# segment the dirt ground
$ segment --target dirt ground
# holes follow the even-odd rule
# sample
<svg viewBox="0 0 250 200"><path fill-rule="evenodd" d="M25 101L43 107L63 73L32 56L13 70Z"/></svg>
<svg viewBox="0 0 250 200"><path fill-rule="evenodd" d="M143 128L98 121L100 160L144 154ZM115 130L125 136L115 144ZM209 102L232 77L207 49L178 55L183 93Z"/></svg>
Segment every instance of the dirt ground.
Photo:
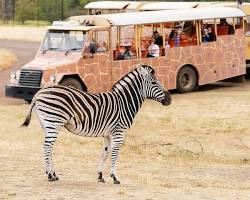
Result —
<svg viewBox="0 0 250 200"><path fill-rule="evenodd" d="M173 104L166 108L153 101L146 101L136 118L132 128L127 135L125 143L122 148L117 167L117 172L122 185L113 185L109 176L110 168L110 159L108 160L104 176L106 183L98 183L96 172L102 144L102 138L86 138L73 135L63 129L54 147L53 156L55 168L60 180L56 182L48 182L44 170L42 155L43 132L33 112L32 124L27 128L19 128L27 112L28 104L17 104L10 101L0 101L0 114L1 118L0 131L0 199L54 199L58 200L69 199L101 199L105 200L114 199L130 200L134 199L151 200L163 200L167 199L182 200L213 200L250 200L250 99L250 80L244 84L234 83L219 83L202 87L198 91L187 94L173 94Z"/></svg>

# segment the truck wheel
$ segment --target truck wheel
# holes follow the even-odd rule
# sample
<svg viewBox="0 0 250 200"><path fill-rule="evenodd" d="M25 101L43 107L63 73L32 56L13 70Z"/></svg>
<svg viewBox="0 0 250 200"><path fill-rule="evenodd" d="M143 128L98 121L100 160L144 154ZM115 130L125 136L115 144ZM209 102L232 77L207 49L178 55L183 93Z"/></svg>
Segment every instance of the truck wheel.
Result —
<svg viewBox="0 0 250 200"><path fill-rule="evenodd" d="M60 83L60 85L65 86L70 86L80 90L83 91L83 87L81 83L76 79L74 78L69 78L71 77L63 79Z"/></svg>
<svg viewBox="0 0 250 200"><path fill-rule="evenodd" d="M193 91L195 88L197 84L197 76L195 72L191 67L187 66L185 66L178 72L177 79L177 89L180 93L184 93Z"/></svg>
<svg viewBox="0 0 250 200"><path fill-rule="evenodd" d="M31 104L32 100L30 100L24 99L25 102L29 104Z"/></svg>

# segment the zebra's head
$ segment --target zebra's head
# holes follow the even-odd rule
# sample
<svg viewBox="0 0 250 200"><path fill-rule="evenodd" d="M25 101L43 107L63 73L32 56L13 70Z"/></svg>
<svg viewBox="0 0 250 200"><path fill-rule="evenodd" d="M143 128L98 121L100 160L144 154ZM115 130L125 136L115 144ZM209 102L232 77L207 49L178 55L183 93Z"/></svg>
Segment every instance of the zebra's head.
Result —
<svg viewBox="0 0 250 200"><path fill-rule="evenodd" d="M167 106L171 104L172 99L170 93L166 90L164 88L154 75L155 74L154 70L151 66L145 65L141 65L141 67L139 67L139 69L144 78L145 82L145 92L146 98L152 99L154 100L162 103L162 105Z"/></svg>

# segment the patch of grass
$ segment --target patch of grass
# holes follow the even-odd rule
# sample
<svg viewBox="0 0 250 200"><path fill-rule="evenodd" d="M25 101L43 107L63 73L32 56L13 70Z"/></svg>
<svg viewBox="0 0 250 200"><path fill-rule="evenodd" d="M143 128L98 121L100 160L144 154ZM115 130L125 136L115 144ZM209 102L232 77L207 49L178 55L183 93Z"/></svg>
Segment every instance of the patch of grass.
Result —
<svg viewBox="0 0 250 200"><path fill-rule="evenodd" d="M1 26L0 27L0 39L18 40L29 41L41 42L43 39L46 32L46 28L43 26L39 27L31 26L7 26L3 25Z"/></svg>
<svg viewBox="0 0 250 200"><path fill-rule="evenodd" d="M38 22L35 20L29 20L25 21L25 23L23 24L17 21L16 20L13 24L13 21L9 21L8 24L2 22L4 21L0 20L0 25L3 26L7 26L11 27L15 26L30 27L45 26L47 26L51 24L50 22L42 20L38 20L40 21Z"/></svg>
<svg viewBox="0 0 250 200"><path fill-rule="evenodd" d="M9 51L4 49L0 49L0 70L8 68L12 66L13 66L13 65L16 61L17 59L15 54Z"/></svg>

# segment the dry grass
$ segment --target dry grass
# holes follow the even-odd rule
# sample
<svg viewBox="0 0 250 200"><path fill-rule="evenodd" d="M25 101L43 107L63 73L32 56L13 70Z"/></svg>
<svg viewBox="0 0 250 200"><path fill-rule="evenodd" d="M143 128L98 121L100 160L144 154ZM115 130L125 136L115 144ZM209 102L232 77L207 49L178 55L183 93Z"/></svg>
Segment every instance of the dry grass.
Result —
<svg viewBox="0 0 250 200"><path fill-rule="evenodd" d="M33 27L15 26L0 26L0 39L16 40L31 41L40 42L43 40L46 30L46 28L44 27Z"/></svg>
<svg viewBox="0 0 250 200"><path fill-rule="evenodd" d="M246 84L228 87L222 86L189 94L181 95L177 94L173 95L173 104L168 107L163 107L157 103L150 101L146 102L137 116L134 124L127 136L121 151L121 155L118 164L118 174L122 182L121 186L114 186L109 176L110 160L106 165L105 176L107 183L101 184L96 182L96 171L102 142L101 138L84 138L73 135L63 130L59 136L54 148L53 157L56 170L61 181L54 183L47 182L43 169L42 154L43 132L33 114L31 126L27 129L19 128L27 112L28 105L0 106L1 119L0 130L0 162L4 163L0 169L0 198L13 199L126 199L157 199L193 199L197 200L206 199L250 199L250 136L249 132L250 106L250 82Z"/></svg>
<svg viewBox="0 0 250 200"><path fill-rule="evenodd" d="M16 61L17 59L15 54L9 51L4 49L0 49L0 70L8 68L12 66L13 66L13 65Z"/></svg>

